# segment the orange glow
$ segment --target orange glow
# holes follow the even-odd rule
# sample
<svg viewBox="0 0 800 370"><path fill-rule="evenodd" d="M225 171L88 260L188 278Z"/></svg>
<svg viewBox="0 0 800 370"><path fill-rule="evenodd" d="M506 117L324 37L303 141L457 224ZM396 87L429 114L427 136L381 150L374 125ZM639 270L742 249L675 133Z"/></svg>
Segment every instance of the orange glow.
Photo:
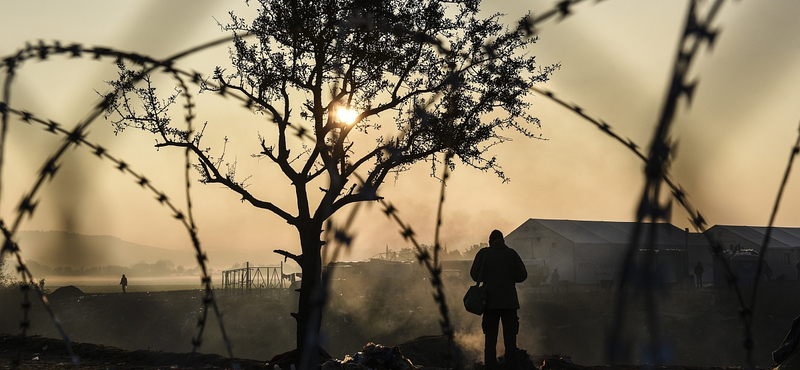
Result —
<svg viewBox="0 0 800 370"><path fill-rule="evenodd" d="M359 114L354 110L346 107L342 107L337 110L337 116L338 120L346 125L350 125L354 123L356 118Z"/></svg>

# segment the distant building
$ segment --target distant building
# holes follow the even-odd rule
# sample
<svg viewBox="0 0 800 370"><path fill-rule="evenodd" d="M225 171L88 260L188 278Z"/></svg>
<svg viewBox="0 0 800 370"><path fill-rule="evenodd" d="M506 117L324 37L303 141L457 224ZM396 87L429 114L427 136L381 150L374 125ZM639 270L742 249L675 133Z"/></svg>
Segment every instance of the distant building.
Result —
<svg viewBox="0 0 800 370"><path fill-rule="evenodd" d="M543 260L549 270L558 268L560 279L582 284L596 284L602 281L618 281L622 273L625 256L633 237L635 222L586 221L545 219L530 219L505 236L506 243L518 252L524 260ZM692 281L694 267L699 261L704 268L703 283L721 287L726 286L727 282L719 261L714 259L709 244L709 238L718 241L723 247L725 257L743 284L750 284L755 278L758 257L767 227L716 225L707 230L705 234L688 232L667 223L658 223L654 225L655 239L652 246L660 276L665 283L676 283ZM765 258L773 279L798 279L797 263L800 259L800 228L775 227L772 232ZM635 257L640 259L647 254L645 247L651 224L644 224Z"/></svg>
<svg viewBox="0 0 800 370"><path fill-rule="evenodd" d="M767 227L716 225L707 230L708 234L722 246L726 256L735 262L733 266L739 273L740 281L746 284L752 282L754 272L757 265L751 261L756 261L765 237ZM800 257L800 228L780 227L773 227L765 256L766 265L770 268L772 278L798 279L796 265ZM726 287L727 281L721 268L714 268L715 286ZM767 270L765 265L761 271Z"/></svg>
<svg viewBox="0 0 800 370"><path fill-rule="evenodd" d="M602 281L618 280L622 272L625 255L633 237L635 222L586 221L544 219L530 219L506 236L506 243L518 252L523 259L543 259L550 269L558 268L560 279L582 284L596 284ZM687 254L688 232L666 223L657 223L655 227L655 238L653 245L662 277L668 282L681 282L691 271ZM648 238L651 224L644 224L641 237ZM637 250L635 258L640 258L643 252Z"/></svg>

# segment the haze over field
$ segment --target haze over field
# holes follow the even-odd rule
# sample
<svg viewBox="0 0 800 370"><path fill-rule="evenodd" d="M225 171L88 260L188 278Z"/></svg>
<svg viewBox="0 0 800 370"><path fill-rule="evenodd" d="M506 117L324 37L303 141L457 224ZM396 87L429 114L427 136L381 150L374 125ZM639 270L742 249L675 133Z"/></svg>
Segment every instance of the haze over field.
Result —
<svg viewBox="0 0 800 370"><path fill-rule="evenodd" d="M111 286L108 291L117 292L120 275L125 274L129 277L132 291L153 290L152 285L178 286L185 290L187 285L200 286L200 272L194 254L182 250L166 249L133 243L111 236L93 236L54 231L23 231L18 234L19 244L25 246L21 251L28 267L37 279L45 279L47 288L66 285L91 286L102 285ZM232 250L208 252L209 258L208 266L213 277L219 280L222 271L245 267L249 261L251 267L281 266L272 262L253 260L250 251ZM283 266L285 273L296 272L300 268L295 264L286 262ZM15 267L15 262L3 265L5 271L11 275Z"/></svg>
<svg viewBox="0 0 800 370"><path fill-rule="evenodd" d="M700 80L690 109L681 109L672 136L680 145L671 172L710 223L765 225L800 121L800 22L800 2L789 0L727 3L715 24L722 30L711 52L700 53L691 73ZM458 166L447 189L442 239L450 248L463 249L485 240L494 228L509 232L530 217L594 220L632 220L642 185L642 163L628 150L570 112L540 96L532 98L533 113L541 119L544 141L519 138L493 149L511 182L505 185L493 175ZM582 106L588 114L604 119L622 136L646 147L662 102L688 2L681 0L585 2L573 8L574 15L559 22L549 21L538 28L541 38L534 51L541 66L560 62L562 67L544 87ZM26 2L5 2L0 5L0 55L9 56L28 42L43 40L106 46L162 57L223 36L216 22L226 23L229 9L250 20L255 12L242 1L187 0L120 3L95 0L65 2L47 0ZM90 235L112 235L134 243L182 251L191 259L190 239L171 214L130 178L122 175L109 163L98 161L88 150L80 149L70 152L54 180L49 183L33 218L24 222L23 229L67 231ZM46 61L29 61L16 73L10 105L71 127L99 100L94 90L107 91L106 81L116 78L115 66L85 58L54 57ZM299 250L296 232L275 216L241 203L236 195L224 188L194 184L193 191L200 239L212 256L230 249L248 251L253 261L280 261L273 249ZM257 148L257 133L268 131L260 120L228 100L206 96L199 98L199 120L232 127L228 156L237 158L240 175L254 174L252 189L293 210L288 182L263 163L249 157ZM100 143L142 173L180 205L183 198L183 152L153 149L153 138L136 131L114 136L110 123L100 120L93 125L88 139ZM15 121L10 123L0 213L9 220L59 138L36 127ZM423 163L381 189L425 243L432 243L439 184ZM389 247L396 250L406 246L395 225L375 206L362 208L354 228L356 237L353 249L341 259L366 259ZM554 6L551 1L485 1L484 11L506 13L509 24L530 10L538 14ZM220 46L181 61L179 66L209 75L215 66L228 66L226 46ZM800 183L792 180L776 224L800 227ZM689 227L685 215L676 210L672 221L680 227Z"/></svg>
<svg viewBox="0 0 800 370"><path fill-rule="evenodd" d="M176 267L181 266L188 269L196 266L196 257L192 254L182 250L159 248L130 242L111 236L93 236L54 231L45 232L39 231L24 231L19 233L19 243L27 246L22 252L24 258L51 267L71 267L75 268L98 267L106 265L129 266L137 263L154 264L160 261L169 261ZM237 250L211 251L209 255L211 260L208 265L215 269L227 269L234 265L240 265L250 262L254 265L266 265L265 261L249 260L251 254L247 251Z"/></svg>

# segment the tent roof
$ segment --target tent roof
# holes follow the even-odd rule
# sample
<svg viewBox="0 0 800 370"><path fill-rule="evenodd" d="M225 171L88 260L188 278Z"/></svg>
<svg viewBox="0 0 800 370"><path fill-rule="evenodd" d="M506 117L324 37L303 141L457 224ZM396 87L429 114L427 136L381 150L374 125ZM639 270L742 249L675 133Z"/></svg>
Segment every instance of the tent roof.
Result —
<svg viewBox="0 0 800 370"><path fill-rule="evenodd" d="M530 219L508 235L509 238L520 238L540 236L536 229L545 228L575 243L584 244L630 244L636 222L598 221L582 221L558 219ZM686 241L685 232L668 223L656 223L656 245L685 245ZM653 224L645 224L642 234L644 238Z"/></svg>
<svg viewBox="0 0 800 370"><path fill-rule="evenodd" d="M757 245L761 245L764 239L767 227L749 226L716 225L707 230L713 234L717 230L721 229L731 233L747 241ZM780 227L773 227L769 244L769 247L800 247L800 228Z"/></svg>

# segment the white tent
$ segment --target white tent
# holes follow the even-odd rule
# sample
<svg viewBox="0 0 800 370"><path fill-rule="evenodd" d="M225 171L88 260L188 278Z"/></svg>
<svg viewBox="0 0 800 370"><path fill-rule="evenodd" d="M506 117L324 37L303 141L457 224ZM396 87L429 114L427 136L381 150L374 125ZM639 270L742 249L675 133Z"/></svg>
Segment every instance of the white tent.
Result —
<svg viewBox="0 0 800 370"><path fill-rule="evenodd" d="M543 259L551 270L558 268L560 279L582 284L596 284L605 280L617 280L622 272L625 255L632 240L636 222L584 221L544 219L529 219L505 237L506 243L518 252L523 259ZM660 265L669 270L663 276L671 282L678 282L688 274L686 255L687 232L670 224L660 223L655 225L655 239L652 244ZM651 225L644 223L639 244L634 252L637 259L640 250L648 247L641 241L646 241Z"/></svg>

